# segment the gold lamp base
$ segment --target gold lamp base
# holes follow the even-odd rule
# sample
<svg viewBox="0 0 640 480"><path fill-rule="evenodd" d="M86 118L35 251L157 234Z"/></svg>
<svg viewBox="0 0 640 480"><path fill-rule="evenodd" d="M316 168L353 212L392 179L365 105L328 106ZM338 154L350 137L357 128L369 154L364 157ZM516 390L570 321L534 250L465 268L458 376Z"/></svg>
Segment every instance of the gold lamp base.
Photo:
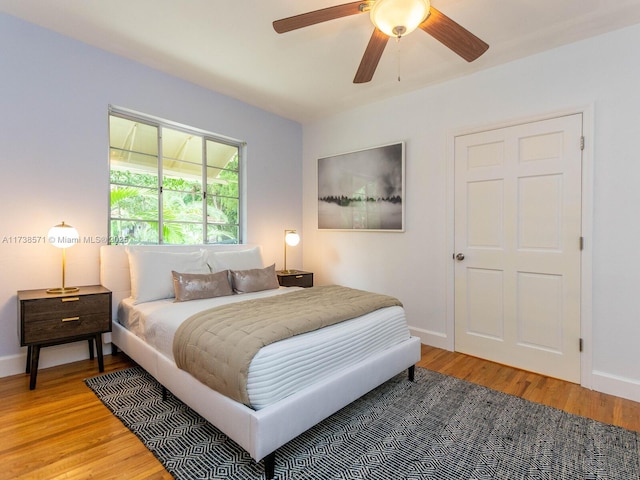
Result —
<svg viewBox="0 0 640 480"><path fill-rule="evenodd" d="M45 293L52 294L59 294L74 293L79 291L79 287L60 287L56 288L47 289Z"/></svg>

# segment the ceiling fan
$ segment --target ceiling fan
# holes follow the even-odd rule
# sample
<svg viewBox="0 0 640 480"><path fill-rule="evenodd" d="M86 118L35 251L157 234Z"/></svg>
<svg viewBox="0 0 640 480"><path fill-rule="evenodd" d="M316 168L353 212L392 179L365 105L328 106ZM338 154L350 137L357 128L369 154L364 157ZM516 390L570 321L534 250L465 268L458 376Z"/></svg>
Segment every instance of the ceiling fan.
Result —
<svg viewBox="0 0 640 480"><path fill-rule="evenodd" d="M400 38L419 28L435 38L454 52L469 62L474 61L488 49L489 45L435 8L431 6L430 0L361 0L313 11L274 21L273 26L277 33L283 33L331 20L362 13L368 12L375 28L371 37L353 81L355 83L365 83L371 80L390 37Z"/></svg>

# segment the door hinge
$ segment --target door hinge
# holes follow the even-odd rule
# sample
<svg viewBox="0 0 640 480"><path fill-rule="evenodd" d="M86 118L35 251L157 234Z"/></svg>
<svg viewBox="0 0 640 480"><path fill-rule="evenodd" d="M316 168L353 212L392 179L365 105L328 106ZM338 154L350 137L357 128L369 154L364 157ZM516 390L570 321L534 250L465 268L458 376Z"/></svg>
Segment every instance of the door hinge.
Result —
<svg viewBox="0 0 640 480"><path fill-rule="evenodd" d="M584 237L581 236L579 239L579 248L581 251L584 250Z"/></svg>
<svg viewBox="0 0 640 480"><path fill-rule="evenodd" d="M586 137L582 136L580 138L580 150L583 151L585 147L585 138Z"/></svg>
<svg viewBox="0 0 640 480"><path fill-rule="evenodd" d="M583 340L581 337L579 340L579 351L582 352L583 352Z"/></svg>

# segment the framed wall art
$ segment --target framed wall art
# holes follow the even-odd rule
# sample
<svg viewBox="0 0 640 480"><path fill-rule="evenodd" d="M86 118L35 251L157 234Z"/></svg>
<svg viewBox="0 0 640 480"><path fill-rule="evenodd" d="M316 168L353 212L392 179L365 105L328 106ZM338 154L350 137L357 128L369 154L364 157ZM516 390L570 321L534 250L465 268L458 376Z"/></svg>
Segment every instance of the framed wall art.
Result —
<svg viewBox="0 0 640 480"><path fill-rule="evenodd" d="M354 230L404 232L405 149L403 142L357 151L318 159L318 228L322 230Z"/></svg>

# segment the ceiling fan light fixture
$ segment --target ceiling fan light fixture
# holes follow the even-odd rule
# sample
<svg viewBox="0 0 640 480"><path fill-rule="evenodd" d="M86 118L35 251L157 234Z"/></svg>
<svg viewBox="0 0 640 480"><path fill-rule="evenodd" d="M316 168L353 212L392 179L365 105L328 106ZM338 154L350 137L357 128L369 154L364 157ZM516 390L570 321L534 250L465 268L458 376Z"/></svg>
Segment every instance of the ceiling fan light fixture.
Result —
<svg viewBox="0 0 640 480"><path fill-rule="evenodd" d="M400 37L408 34L415 30L429 15L430 4L430 0L375 0L370 10L370 17L372 22L377 28L390 37Z"/></svg>

